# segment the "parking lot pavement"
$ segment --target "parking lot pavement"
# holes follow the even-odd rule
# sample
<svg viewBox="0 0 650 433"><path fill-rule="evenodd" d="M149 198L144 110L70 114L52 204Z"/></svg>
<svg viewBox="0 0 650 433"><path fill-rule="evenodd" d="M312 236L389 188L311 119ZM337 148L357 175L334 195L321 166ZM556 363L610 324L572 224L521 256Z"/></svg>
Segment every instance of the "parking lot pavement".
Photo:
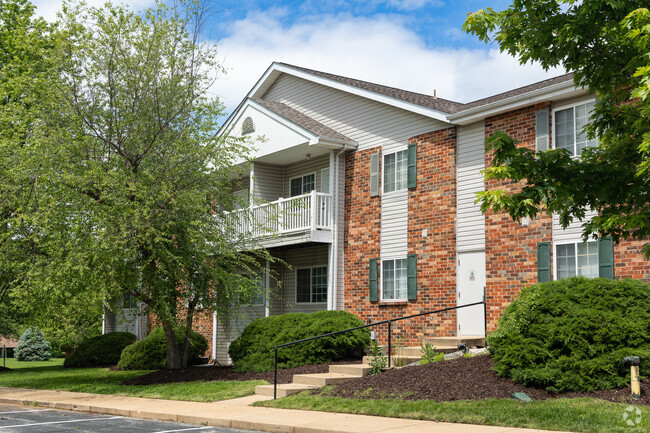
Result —
<svg viewBox="0 0 650 433"><path fill-rule="evenodd" d="M59 433L63 432L94 433L171 433L179 432L195 433L260 433L241 430L200 426L177 423L136 419L118 416L100 415L24 406L0 404L0 433Z"/></svg>

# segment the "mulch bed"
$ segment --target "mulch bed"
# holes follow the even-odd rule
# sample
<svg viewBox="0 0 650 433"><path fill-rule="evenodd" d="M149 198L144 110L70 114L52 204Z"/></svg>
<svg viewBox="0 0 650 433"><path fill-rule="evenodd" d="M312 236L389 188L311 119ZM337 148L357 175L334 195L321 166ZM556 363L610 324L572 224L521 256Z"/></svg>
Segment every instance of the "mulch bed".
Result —
<svg viewBox="0 0 650 433"><path fill-rule="evenodd" d="M11 369L10 368L2 367L0 365L0 372L5 371L11 371Z"/></svg>
<svg viewBox="0 0 650 433"><path fill-rule="evenodd" d="M146 385L166 383L196 381L234 381L265 380L271 383L274 381L274 372L234 372L231 367L219 366L214 367L190 367L185 369L173 370L169 370L165 369L157 371L125 381L122 385ZM361 359L353 359L349 360L337 361L330 364L320 364L308 365L282 370L278 370L278 383L291 383L294 374L302 374L325 373L329 371L329 365L336 364L346 364L361 363Z"/></svg>
<svg viewBox="0 0 650 433"><path fill-rule="evenodd" d="M476 400L495 398L508 399L514 392L523 392L535 400L545 400L553 398L567 398L590 397L616 402L631 402L629 386L621 389L583 393L574 392L561 394L553 394L541 389L527 387L516 384L511 379L499 377L493 369L494 362L490 356L478 356L471 358L461 358L424 365L391 370L375 376L371 376L338 384L330 390L324 391L325 395L349 398L379 399L384 398L398 398L408 400L433 400L437 401ZM641 399L634 404L650 405L650 380L646 379L641 384Z"/></svg>

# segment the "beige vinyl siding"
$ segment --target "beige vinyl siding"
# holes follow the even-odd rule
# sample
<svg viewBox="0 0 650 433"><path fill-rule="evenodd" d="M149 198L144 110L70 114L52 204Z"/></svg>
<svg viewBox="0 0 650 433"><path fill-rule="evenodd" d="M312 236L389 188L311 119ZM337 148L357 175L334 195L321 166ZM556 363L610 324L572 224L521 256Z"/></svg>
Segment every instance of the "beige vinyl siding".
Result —
<svg viewBox="0 0 650 433"><path fill-rule="evenodd" d="M315 174L315 187L317 191L321 191L321 169L329 167L329 155L325 155L323 156L303 161L299 163L285 166L284 197L290 197L290 183L291 179L297 177L309 174Z"/></svg>
<svg viewBox="0 0 650 433"><path fill-rule="evenodd" d="M112 311L105 307L104 308L104 319L103 317L104 325L104 334L117 331L116 330L116 319L115 315Z"/></svg>
<svg viewBox="0 0 650 433"><path fill-rule="evenodd" d="M560 223L558 215L553 215L552 220L552 234L554 243L581 242L583 230L582 225L590 220L593 216L597 215L597 212L591 211L587 211L583 221L574 220L566 229L563 229Z"/></svg>
<svg viewBox="0 0 650 433"><path fill-rule="evenodd" d="M390 258L406 258L408 245L407 241L408 221L408 189L382 194L381 213L381 233L380 240L381 256L382 260ZM376 227L368 227L367 230L376 230Z"/></svg>
<svg viewBox="0 0 650 433"><path fill-rule="evenodd" d="M268 202L276 200L283 196L284 186L284 167L275 165L260 163L254 163L253 169L254 173L254 178L253 197L254 201L259 201L259 200Z"/></svg>
<svg viewBox="0 0 650 433"><path fill-rule="evenodd" d="M457 250L461 252L485 249L485 218L480 209L480 204L475 204L476 198L476 192L485 190L484 178L481 172L485 166L485 133L484 121L471 125L458 127L457 189Z"/></svg>
<svg viewBox="0 0 650 433"><path fill-rule="evenodd" d="M390 106L355 95L288 75L282 75L264 96L265 99L284 103L356 141L359 145L359 149L382 146L385 152L391 152L406 145L408 138L447 127L446 123Z"/></svg>
<svg viewBox="0 0 650 433"><path fill-rule="evenodd" d="M146 315L139 315L139 310L134 308L135 309L119 309L115 317L115 323L114 332L129 332L135 335L139 341L140 340L146 337L147 331L147 319Z"/></svg>

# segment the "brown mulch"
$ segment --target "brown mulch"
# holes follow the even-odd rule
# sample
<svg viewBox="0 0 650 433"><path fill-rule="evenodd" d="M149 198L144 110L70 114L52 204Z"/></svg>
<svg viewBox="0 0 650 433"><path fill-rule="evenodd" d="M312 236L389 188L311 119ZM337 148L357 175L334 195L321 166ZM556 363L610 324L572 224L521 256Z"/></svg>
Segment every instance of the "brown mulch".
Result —
<svg viewBox="0 0 650 433"><path fill-rule="evenodd" d="M327 395L354 398L374 399L381 398L398 398L408 400L421 400L425 399L439 401L468 400L479 400L491 398L511 398L511 394L522 391L535 400L545 400L553 398L567 398L590 397L616 402L631 402L629 386L621 389L584 393L575 392L559 394L550 393L542 389L532 388L516 384L511 379L499 377L493 369L494 362L490 356L479 356L471 358L461 358L440 362L391 370L380 374L342 383L322 393ZM650 380L646 379L641 384L641 400L634 403L638 404L650 405Z"/></svg>
<svg viewBox="0 0 650 433"><path fill-rule="evenodd" d="M231 367L221 366L207 367L203 367L190 367L185 369L173 370L164 369L131 379L123 382L122 385L146 385L177 382L200 381L234 381L265 380L271 383L274 381L274 372L234 372ZM329 371L329 365L338 364L346 364L361 363L361 359L351 359L349 360L338 361L328 364L313 364L282 370L278 370L278 384L291 383L294 374L302 374L325 373Z"/></svg>

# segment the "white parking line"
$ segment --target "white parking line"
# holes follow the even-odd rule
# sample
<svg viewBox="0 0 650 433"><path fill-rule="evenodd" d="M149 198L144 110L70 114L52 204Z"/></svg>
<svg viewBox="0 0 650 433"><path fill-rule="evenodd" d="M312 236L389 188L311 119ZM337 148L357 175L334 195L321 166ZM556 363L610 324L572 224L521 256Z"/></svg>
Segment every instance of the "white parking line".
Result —
<svg viewBox="0 0 650 433"><path fill-rule="evenodd" d="M54 409L36 409L32 410L23 410L4 412L0 412L0 415L3 414L23 413L28 412L36 412L47 411L51 411Z"/></svg>
<svg viewBox="0 0 650 433"><path fill-rule="evenodd" d="M119 416L113 416L115 417L101 418L97 418L83 419L73 420L59 421L47 422L37 423L25 424L5 426L0 426L0 429L14 428L19 427L28 427L35 426L48 425L68 423L72 423L90 421L97 421L124 418Z"/></svg>
<svg viewBox="0 0 650 433"><path fill-rule="evenodd" d="M154 432L152 433L170 433L187 431L198 430L204 430L212 428L213 427L194 427L196 428L191 428L175 430L169 430Z"/></svg>

